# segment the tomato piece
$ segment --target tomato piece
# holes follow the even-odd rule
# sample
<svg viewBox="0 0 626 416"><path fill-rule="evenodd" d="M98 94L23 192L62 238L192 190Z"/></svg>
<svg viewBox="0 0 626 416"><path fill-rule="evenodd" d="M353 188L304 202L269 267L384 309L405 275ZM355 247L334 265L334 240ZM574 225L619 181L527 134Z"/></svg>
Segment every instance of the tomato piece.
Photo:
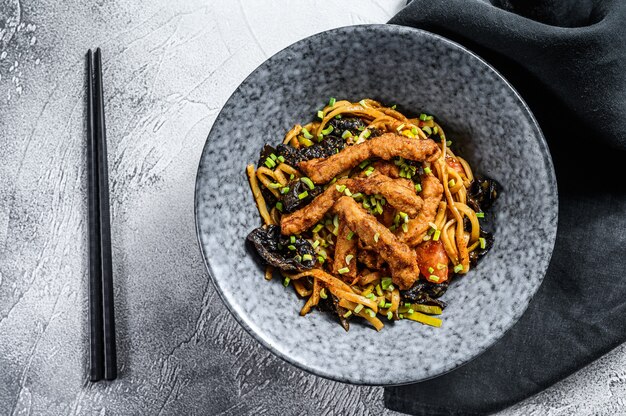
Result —
<svg viewBox="0 0 626 416"><path fill-rule="evenodd" d="M425 241L416 247L416 250L418 266L422 275L428 280L434 283L441 283L448 280L448 264L449 260L443 244L440 240L436 241L432 240ZM435 275L439 280L430 277Z"/></svg>

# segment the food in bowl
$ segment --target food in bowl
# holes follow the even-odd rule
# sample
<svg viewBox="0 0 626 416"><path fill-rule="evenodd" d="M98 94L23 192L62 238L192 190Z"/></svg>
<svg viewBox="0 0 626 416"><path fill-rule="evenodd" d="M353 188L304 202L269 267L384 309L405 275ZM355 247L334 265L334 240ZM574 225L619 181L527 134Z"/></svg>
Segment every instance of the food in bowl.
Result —
<svg viewBox="0 0 626 416"><path fill-rule="evenodd" d="M452 143L432 116L422 113L411 119L393 107L387 107L372 99L353 102L331 98L328 104L316 113L317 119L305 125L296 124L277 147L266 144L263 148L257 165L249 164L246 169L255 201L264 224L251 232L246 238L253 244L266 267L265 276L269 280L279 273L286 288L291 283L298 295L307 299L299 314L306 315L315 307L333 314L347 331L353 317L362 318L379 331L384 327L383 321L410 320L437 327L443 322L435 316L441 314L446 305L441 299L453 277L467 274L492 247L495 238L480 224L498 195L498 185L491 179L475 176L469 163L451 150Z"/></svg>

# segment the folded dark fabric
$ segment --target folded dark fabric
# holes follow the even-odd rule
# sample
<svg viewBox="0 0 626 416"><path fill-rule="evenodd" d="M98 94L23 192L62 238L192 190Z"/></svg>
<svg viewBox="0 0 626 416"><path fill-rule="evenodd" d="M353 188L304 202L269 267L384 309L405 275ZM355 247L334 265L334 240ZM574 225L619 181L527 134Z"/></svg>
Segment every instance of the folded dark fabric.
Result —
<svg viewBox="0 0 626 416"><path fill-rule="evenodd" d="M626 1L495 0L491 3L478 0L414 0L390 22L424 29L443 35L464 45L486 59L510 81L528 103L543 129L553 157L559 189L559 220L556 246L545 280L523 317L499 342L478 358L455 371L422 383L385 389L385 405L391 409L417 415L479 415L497 411L539 392L626 341L626 274L622 259L626 254L626 78Z"/></svg>

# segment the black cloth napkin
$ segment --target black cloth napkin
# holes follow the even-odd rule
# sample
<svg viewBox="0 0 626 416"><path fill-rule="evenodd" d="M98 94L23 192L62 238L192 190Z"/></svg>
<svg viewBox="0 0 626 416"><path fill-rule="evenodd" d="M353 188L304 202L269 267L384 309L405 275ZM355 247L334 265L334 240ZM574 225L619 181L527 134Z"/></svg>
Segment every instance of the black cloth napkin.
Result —
<svg viewBox="0 0 626 416"><path fill-rule="evenodd" d="M512 83L528 103L543 129L553 157L559 190L559 223L555 250L544 282L520 321L495 345L473 361L445 375L421 383L385 389L385 405L390 409L416 415L477 415L495 412L541 391L626 341L626 139L626 0L491 0L414 0L389 22L420 28L443 35L464 45L486 59Z"/></svg>

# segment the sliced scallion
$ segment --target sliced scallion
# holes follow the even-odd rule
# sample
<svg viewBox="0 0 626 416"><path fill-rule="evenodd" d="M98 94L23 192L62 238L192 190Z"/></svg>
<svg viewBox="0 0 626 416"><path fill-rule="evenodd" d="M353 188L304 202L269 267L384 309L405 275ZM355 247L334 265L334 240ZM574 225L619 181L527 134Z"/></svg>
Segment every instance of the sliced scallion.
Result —
<svg viewBox="0 0 626 416"><path fill-rule="evenodd" d="M303 177L299 179L301 180L300 181L304 183L308 188L312 190L315 186L311 179L307 177Z"/></svg>
<svg viewBox="0 0 626 416"><path fill-rule="evenodd" d="M348 267L344 267L339 269L336 271L340 274L345 274L350 272L350 269Z"/></svg>
<svg viewBox="0 0 626 416"><path fill-rule="evenodd" d="M303 199L307 197L308 195L308 191L305 191L299 194L298 195L298 199L302 200Z"/></svg>

